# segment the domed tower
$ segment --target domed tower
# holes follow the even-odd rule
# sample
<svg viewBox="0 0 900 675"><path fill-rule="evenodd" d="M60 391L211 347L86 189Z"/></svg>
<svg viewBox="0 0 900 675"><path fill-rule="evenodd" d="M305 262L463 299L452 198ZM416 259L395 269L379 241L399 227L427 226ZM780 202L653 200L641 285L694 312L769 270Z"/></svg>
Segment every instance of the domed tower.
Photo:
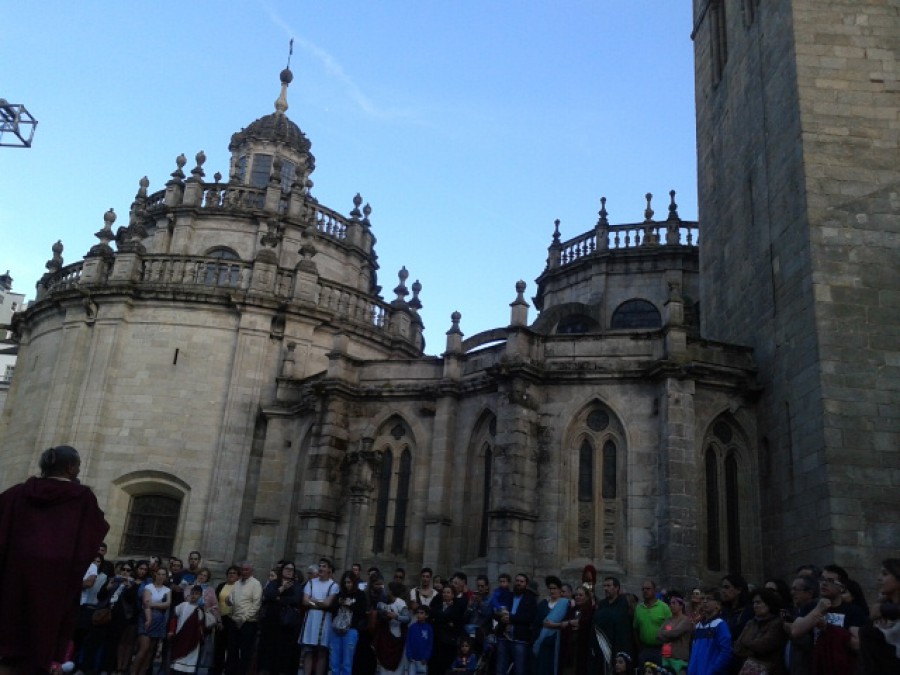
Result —
<svg viewBox="0 0 900 675"><path fill-rule="evenodd" d="M275 103L275 111L252 122L249 126L233 134L228 150L232 153L230 174L231 182L261 188L267 187L271 178L281 184L283 192L288 193L297 188L306 195L313 184L309 178L315 167L315 159L311 151L311 143L297 125L287 117L287 89L294 78L290 68L286 68L280 73L281 91Z"/></svg>
<svg viewBox="0 0 900 675"><path fill-rule="evenodd" d="M382 299L375 275L378 268L368 206L357 193L347 216L321 204L309 194L315 161L308 138L287 116L287 88L294 76L285 68L275 109L232 136L230 178L217 173L208 181L203 150L189 171L184 153L160 190L149 191L150 179L143 177L126 218L106 210L94 246L79 260L63 265L61 241L54 245L34 303L15 320L22 368L13 382L0 425L0 488L35 473L39 449L62 443L74 444L82 453L82 480L94 487L111 523L110 548L117 557L200 548L207 560L223 563L245 557L251 542L283 541L286 533L269 534L276 519L265 514L267 477L259 469L263 447L277 474L297 459L289 441L309 430L279 427L267 410L289 398L276 415L309 404L290 397L300 383L337 377L346 362L421 358L423 343L416 284L412 301L406 302L405 268L394 301ZM147 527L166 533L163 538L147 539Z"/></svg>

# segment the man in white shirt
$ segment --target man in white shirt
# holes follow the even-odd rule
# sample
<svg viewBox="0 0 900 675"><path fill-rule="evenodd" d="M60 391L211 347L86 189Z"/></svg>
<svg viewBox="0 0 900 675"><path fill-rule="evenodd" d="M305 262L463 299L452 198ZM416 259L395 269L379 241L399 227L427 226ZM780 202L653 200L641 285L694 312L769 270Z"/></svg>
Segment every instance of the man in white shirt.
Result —
<svg viewBox="0 0 900 675"><path fill-rule="evenodd" d="M229 601L232 606L231 618L236 627L229 640L226 667L226 675L247 675L252 664L254 646L256 641L258 626L257 620L262 598L262 585L253 575L254 568L251 563L245 562L240 565L240 578L232 590Z"/></svg>

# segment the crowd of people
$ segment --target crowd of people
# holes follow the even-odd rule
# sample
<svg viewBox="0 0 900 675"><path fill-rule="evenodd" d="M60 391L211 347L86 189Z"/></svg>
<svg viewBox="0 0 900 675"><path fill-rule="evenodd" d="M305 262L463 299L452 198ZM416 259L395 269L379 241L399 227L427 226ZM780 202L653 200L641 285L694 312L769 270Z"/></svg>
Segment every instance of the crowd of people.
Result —
<svg viewBox="0 0 900 675"><path fill-rule="evenodd" d="M594 568L587 566L579 584L569 584L552 574L543 580L543 590L525 574L500 574L493 587L487 576L479 575L471 589L466 573L456 572L446 580L424 567L415 584L407 584L405 569L397 568L389 581L374 566L364 573L358 564L336 578L331 560L323 558L299 573L292 561L280 561L261 582L249 563L228 567L225 580L214 585L198 551L190 552L186 568L179 558L169 558L167 567L158 557L109 565L100 554L85 575L81 614L74 644L78 668L87 674L144 675L154 666L181 672L205 671L212 675L297 675L299 667L305 675L410 675L472 672L523 675L581 675L603 673L643 673L649 675L837 675L900 673L900 559L885 559L878 580L879 600L870 607L860 586L838 565L800 567L789 583L776 578L754 587L738 574L726 574L716 588L690 588L688 593L662 589L649 579L642 581L639 597L625 591L617 577L598 579Z"/></svg>
<svg viewBox="0 0 900 675"><path fill-rule="evenodd" d="M160 675L173 672L212 675L298 675L300 668L305 675L411 675L477 672L501 675L572 675L628 673L651 675L882 675L900 673L900 558L884 559L878 578L878 597L869 607L863 589L839 565L801 567L790 580L770 579L755 587L738 574L726 574L715 588L693 588L687 593L661 589L649 578L640 583L640 597L626 591L615 576L598 580L594 568L587 565L578 584L568 584L555 575L545 576L543 589L525 573L499 575L494 586L480 574L471 589L463 571L444 579L423 567L415 583L408 585L405 570L396 568L390 581L374 566L364 573L357 563L335 579L332 561L324 557L300 573L292 561L282 560L260 582L250 562L229 567L218 584L197 550L187 555L187 567L180 558L108 561L102 540L109 528L91 490L79 484L80 456L70 445L45 450L40 457L41 474L0 494L0 674Z"/></svg>

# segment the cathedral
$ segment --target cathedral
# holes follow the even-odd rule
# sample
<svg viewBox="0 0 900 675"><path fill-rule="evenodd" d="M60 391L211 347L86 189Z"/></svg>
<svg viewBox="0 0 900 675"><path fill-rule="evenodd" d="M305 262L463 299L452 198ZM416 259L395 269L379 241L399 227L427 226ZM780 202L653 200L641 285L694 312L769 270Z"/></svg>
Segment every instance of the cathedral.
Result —
<svg viewBox="0 0 900 675"><path fill-rule="evenodd" d="M204 155L180 156L162 190L141 179L127 218L108 210L96 244L81 260L65 265L62 242L55 243L34 303L14 321L20 356L0 428L2 487L35 473L39 449L66 442L82 450L82 479L94 488L111 524L108 544L114 557L199 551L214 568L247 559L262 567L286 557L305 565L326 554L338 563L496 574L503 570L577 577L586 563L631 582L648 575L683 587L736 571L757 581L811 560L868 570L900 542L897 301L899 297L896 233L900 227L896 55L880 46L900 29L897 12L877 3L732 0L694 0L700 222L681 220L674 191L662 205L648 194L643 222L610 223L604 202L593 228L570 238L553 232L543 270L521 270L537 280L509 288L510 310L495 329L465 337L454 311L439 356L425 354L418 285L403 268L383 294L369 207L357 196L346 213L318 202L312 191L313 144L287 114L291 70L283 70L276 108L231 136L228 174L208 177Z"/></svg>

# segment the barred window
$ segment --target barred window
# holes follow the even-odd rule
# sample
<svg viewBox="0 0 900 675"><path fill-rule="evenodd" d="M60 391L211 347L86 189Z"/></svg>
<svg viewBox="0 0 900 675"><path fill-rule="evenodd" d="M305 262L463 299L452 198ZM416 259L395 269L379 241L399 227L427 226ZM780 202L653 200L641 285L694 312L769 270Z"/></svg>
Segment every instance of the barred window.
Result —
<svg viewBox="0 0 900 675"><path fill-rule="evenodd" d="M123 553L130 555L156 555L167 556L173 552L181 504L181 500L166 495L150 494L132 496L127 518L122 547Z"/></svg>

